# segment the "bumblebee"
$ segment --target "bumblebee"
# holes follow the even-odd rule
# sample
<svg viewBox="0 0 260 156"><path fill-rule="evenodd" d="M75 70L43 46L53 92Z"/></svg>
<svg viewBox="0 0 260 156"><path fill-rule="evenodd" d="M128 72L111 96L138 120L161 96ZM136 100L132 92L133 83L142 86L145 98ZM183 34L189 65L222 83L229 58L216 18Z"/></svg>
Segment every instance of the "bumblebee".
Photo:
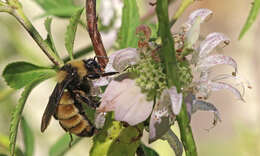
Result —
<svg viewBox="0 0 260 156"><path fill-rule="evenodd" d="M99 103L93 95L91 94L93 87L91 80L97 79L101 77L115 74L118 72L113 72L103 73L99 64L93 59L88 59L86 60L72 61L62 67L58 72L58 81L50 97L42 118L41 127L41 132L44 132L48 126L52 116L57 120L59 120L60 125L64 130L74 134L78 136L92 136L94 132L95 128L84 113L82 104L86 104L92 107L96 108Z"/></svg>

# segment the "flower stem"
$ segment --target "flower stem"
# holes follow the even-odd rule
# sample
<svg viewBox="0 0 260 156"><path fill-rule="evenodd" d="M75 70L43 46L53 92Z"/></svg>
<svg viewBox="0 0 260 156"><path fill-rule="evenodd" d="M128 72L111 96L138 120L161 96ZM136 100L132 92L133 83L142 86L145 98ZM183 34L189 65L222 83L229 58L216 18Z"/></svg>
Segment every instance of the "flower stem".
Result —
<svg viewBox="0 0 260 156"><path fill-rule="evenodd" d="M5 6L6 8L4 11L14 16L18 21L26 30L38 45L49 59L55 66L59 67L63 65L63 63L62 59L59 58L51 48L43 39L39 33L36 29L32 24L31 22L24 13L21 4L16 0L9 0L8 3L9 4Z"/></svg>
<svg viewBox="0 0 260 156"><path fill-rule="evenodd" d="M170 24L168 14L168 0L157 0L156 7L156 12L158 17L159 27L158 34L160 37L162 41L162 47L159 52L160 52L160 57L162 61L164 64L167 77L168 85L169 88L175 85L179 93L181 89L181 87L179 82L178 73L177 75L178 70L176 57L176 53L174 47L174 43L170 30ZM187 156L197 156L197 154L196 147L191 128L189 124L189 120L185 104L182 104L182 108L180 113L177 117L177 122L178 120L179 127L181 134L181 139L185 149L186 155Z"/></svg>
<svg viewBox="0 0 260 156"><path fill-rule="evenodd" d="M161 59L164 64L164 68L166 72L167 78L167 83L169 89L171 87L175 85L179 93L180 89L180 87L178 78L177 73L178 68L177 67L177 61L175 53L174 44L174 43L173 39L171 35L170 28L168 13L168 0L157 0L156 7L156 11L158 19L159 25L158 34L162 41L162 46L160 49L159 54Z"/></svg>
<svg viewBox="0 0 260 156"><path fill-rule="evenodd" d="M100 64L103 68L105 67L108 61L108 57L107 56L106 51L102 42L102 39L97 27L97 19L98 21L96 14L96 0L86 0L86 8L87 26L88 32L92 42L95 53Z"/></svg>
<svg viewBox="0 0 260 156"><path fill-rule="evenodd" d="M192 130L189 123L190 123L190 120L189 120L186 108L186 104L184 103L183 102L181 111L177 117L178 125L180 130L181 138L183 145L185 150L186 156L197 156L197 154L196 145L193 137Z"/></svg>

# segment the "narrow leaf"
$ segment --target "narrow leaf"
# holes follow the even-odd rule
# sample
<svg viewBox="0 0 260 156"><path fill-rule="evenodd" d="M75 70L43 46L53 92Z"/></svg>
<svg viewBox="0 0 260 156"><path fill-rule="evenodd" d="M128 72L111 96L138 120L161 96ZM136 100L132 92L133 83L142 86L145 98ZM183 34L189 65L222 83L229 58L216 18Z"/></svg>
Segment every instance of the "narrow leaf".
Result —
<svg viewBox="0 0 260 156"><path fill-rule="evenodd" d="M21 126L23 135L23 139L25 148L24 154L27 156L33 156L34 150L34 136L31 128L28 123L25 119L26 118L22 117L21 122Z"/></svg>
<svg viewBox="0 0 260 156"><path fill-rule="evenodd" d="M137 48L137 45L138 39L135 34L136 28L140 23L140 21L138 9L137 5L136 0L124 0L124 4L122 16L122 22L119 33L118 34L118 38L117 40L119 44L119 49L127 48L128 47Z"/></svg>
<svg viewBox="0 0 260 156"><path fill-rule="evenodd" d="M260 0L254 0L253 4L252 2L252 7L248 16L247 20L242 29L239 36L239 39L241 39L249 29L252 25L256 19L257 16L259 11L260 5Z"/></svg>
<svg viewBox="0 0 260 156"><path fill-rule="evenodd" d="M39 17L43 17L51 15L63 18L68 18L72 16L79 8L79 7L74 4L73 0L34 0L37 4L41 6L45 11L45 13Z"/></svg>
<svg viewBox="0 0 260 156"><path fill-rule="evenodd" d="M167 141L171 147L174 151L176 156L182 156L183 150L183 146L181 142L175 134L171 129L168 130L162 138L163 140L167 140Z"/></svg>
<svg viewBox="0 0 260 156"><path fill-rule="evenodd" d="M14 156L15 150L16 139L18 130L19 122L20 122L23 110L24 107L28 97L33 88L38 84L49 77L42 77L38 79L37 79L29 84L30 85L27 85L22 93L22 94L14 111L12 114L12 117L10 127L10 133L9 138L10 142L9 149L12 156Z"/></svg>
<svg viewBox="0 0 260 156"><path fill-rule="evenodd" d="M10 144L8 136L1 134L0 135L0 147L4 148L6 152L9 150L9 144ZM16 156L24 156L23 152L22 151L19 147L16 147L16 148L15 152Z"/></svg>
<svg viewBox="0 0 260 156"><path fill-rule="evenodd" d="M73 49L75 37L78 23L79 23L80 17L82 13L83 9L82 7L81 9L77 9L79 10L73 14L73 15L70 19L69 25L67 26L67 30L65 36L65 45L71 60L73 60Z"/></svg>
<svg viewBox="0 0 260 156"><path fill-rule="evenodd" d="M69 151L69 149L75 145L83 138L79 137L78 137L74 135L73 136L73 140L70 148L69 146L71 139L69 135L70 134L66 134L64 135L57 140L54 145L51 146L49 152L49 156L61 156L65 155L65 153Z"/></svg>
<svg viewBox="0 0 260 156"><path fill-rule="evenodd" d="M181 4L177 11L173 17L173 20L177 20L180 16L190 4L193 4L191 3L195 1L193 0L183 0L181 3Z"/></svg>
<svg viewBox="0 0 260 156"><path fill-rule="evenodd" d="M58 55L54 42L51 31L51 28L52 18L48 17L45 19L44 26L45 24L45 28L47 32L47 37L45 41L46 42L48 42L46 43L50 45L50 46L57 56L58 56Z"/></svg>
<svg viewBox="0 0 260 156"><path fill-rule="evenodd" d="M159 154L153 149L147 146L142 143L141 143L136 152L137 156L159 156Z"/></svg>
<svg viewBox="0 0 260 156"><path fill-rule="evenodd" d="M25 86L30 84L33 81L44 78L48 78L53 76L57 73L54 70L46 67L42 67L26 62L13 62L15 63L8 64L5 68L2 75L9 86L16 89L19 89Z"/></svg>

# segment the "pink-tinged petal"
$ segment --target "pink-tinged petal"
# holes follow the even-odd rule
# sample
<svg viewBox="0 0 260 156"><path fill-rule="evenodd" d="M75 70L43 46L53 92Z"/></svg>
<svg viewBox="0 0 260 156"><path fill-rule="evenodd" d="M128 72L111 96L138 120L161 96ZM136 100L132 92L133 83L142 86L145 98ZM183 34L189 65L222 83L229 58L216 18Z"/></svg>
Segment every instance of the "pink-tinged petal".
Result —
<svg viewBox="0 0 260 156"><path fill-rule="evenodd" d="M209 86L212 92L213 91L218 91L224 89L226 89L230 91L240 100L245 102L239 90L235 88L229 84L222 82L211 82L210 81Z"/></svg>
<svg viewBox="0 0 260 156"><path fill-rule="evenodd" d="M119 81L117 80L113 80L108 86L102 98L102 101L98 109L96 109L100 112L103 112L114 111L115 115L115 119L119 121L124 121L131 125L135 125L147 119L151 113L152 111L153 105L153 101L147 101L146 99L146 95L142 93L140 87L139 87L135 84L135 80L125 78L125 79Z"/></svg>
<svg viewBox="0 0 260 156"><path fill-rule="evenodd" d="M94 80L92 80L94 86L101 87L99 86L104 86L108 85L108 84L111 80L113 78L107 77L101 77L101 78Z"/></svg>
<svg viewBox="0 0 260 156"><path fill-rule="evenodd" d="M114 111L116 107L116 101L115 103L116 98L122 94L123 92L127 90L128 86L127 85L127 81L128 83L129 79L124 79L126 80L120 81L112 80L107 87L102 97L100 106L99 106L97 110L100 112L107 112Z"/></svg>
<svg viewBox="0 0 260 156"><path fill-rule="evenodd" d="M160 98L157 102L155 106L150 119L149 130L149 141L150 143L162 137L170 128L170 127L175 119L175 117L171 110L171 100L167 91L165 89Z"/></svg>
<svg viewBox="0 0 260 156"><path fill-rule="evenodd" d="M178 115L181 109L182 103L183 98L182 93L178 93L176 89L176 87L171 87L173 88L167 89L168 94L169 94L171 102L171 106L172 110L175 115Z"/></svg>
<svg viewBox="0 0 260 156"><path fill-rule="evenodd" d="M99 129L103 128L104 124L105 124L106 118L105 117L107 113L103 112L96 112L95 116L95 120L94 123L96 128Z"/></svg>
<svg viewBox="0 0 260 156"><path fill-rule="evenodd" d="M198 111L209 111L214 113L214 118L213 123L214 127L217 123L217 122L221 122L221 120L219 112L216 107L212 104L201 100L194 100L193 104L192 105L192 114Z"/></svg>
<svg viewBox="0 0 260 156"><path fill-rule="evenodd" d="M194 44L195 44L199 37L200 29L201 20L200 16L198 17L197 18L194 23L186 34L185 37L186 35L185 43L187 47L188 48L192 48Z"/></svg>
<svg viewBox="0 0 260 156"><path fill-rule="evenodd" d="M186 105L186 109L188 113L189 118L189 122L191 120L192 110L192 106L195 99L196 98L195 95L193 95L190 91L187 96L184 98L184 102Z"/></svg>
<svg viewBox="0 0 260 156"><path fill-rule="evenodd" d="M213 14L211 10L204 8L200 9L198 9L192 12L189 17L188 22L187 20L186 24L189 28L188 29L193 25L198 17L202 18L201 19L201 23L208 20L212 15Z"/></svg>
<svg viewBox="0 0 260 156"><path fill-rule="evenodd" d="M109 61L105 69L105 72L114 72L118 71L119 72L124 70L127 66L136 64L139 60L139 54L135 48L125 48L112 53L109 57Z"/></svg>
<svg viewBox="0 0 260 156"><path fill-rule="evenodd" d="M235 70L235 73L237 73L237 65L236 61L232 58L228 56L220 55L222 54L218 54L216 55L211 55L199 61L198 65L197 67L199 71L206 71L211 68L217 65L223 65L223 64L232 66Z"/></svg>
<svg viewBox="0 0 260 156"><path fill-rule="evenodd" d="M137 49L133 48L128 48L126 49L125 50L125 51L118 53L114 58L113 65L114 69L115 69L120 72L124 71L127 67L133 65L137 64L140 60L140 56L138 52L137 53Z"/></svg>
<svg viewBox="0 0 260 156"><path fill-rule="evenodd" d="M203 71L200 73L200 77L199 82L205 82L209 81L209 71Z"/></svg>
<svg viewBox="0 0 260 156"><path fill-rule="evenodd" d="M200 44L199 51L199 57L202 58L208 56L211 51L221 43L224 42L226 44L228 44L230 41L230 39L222 33L214 32L216 33L212 33L208 35L204 41Z"/></svg>
<svg viewBox="0 0 260 156"><path fill-rule="evenodd" d="M227 80L232 81L232 83L236 86L240 86L242 89L242 96L244 95L245 91L246 87L247 88L251 89L252 88L248 80L247 80L242 77L237 73L235 73L235 75L226 74L222 74L218 75L211 80L214 82L221 81L225 80L226 82Z"/></svg>

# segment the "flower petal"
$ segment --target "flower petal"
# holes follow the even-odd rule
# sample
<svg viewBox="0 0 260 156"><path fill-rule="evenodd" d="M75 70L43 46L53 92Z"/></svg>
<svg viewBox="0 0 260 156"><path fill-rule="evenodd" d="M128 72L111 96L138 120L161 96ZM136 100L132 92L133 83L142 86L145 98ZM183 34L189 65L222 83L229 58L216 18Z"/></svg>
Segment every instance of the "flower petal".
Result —
<svg viewBox="0 0 260 156"><path fill-rule="evenodd" d="M202 18L201 19L201 23L202 23L210 18L212 15L213 14L211 10L204 8L200 8L202 9L198 9L192 12L189 17L188 21L185 23L188 27L189 30L191 27L195 22L198 17Z"/></svg>
<svg viewBox="0 0 260 156"><path fill-rule="evenodd" d="M147 101L146 99L146 95L142 93L140 87L139 87L135 84L135 80L134 80L126 78L125 79L118 81L120 80L113 80L108 86L106 90L103 95L101 104L98 109L99 113L100 112L114 111L115 115L115 119L120 121L124 121L131 125L135 125L147 119L148 117L151 113L153 106L153 101Z"/></svg>
<svg viewBox="0 0 260 156"><path fill-rule="evenodd" d="M139 54L135 48L126 48L117 51L113 53L109 56L109 63L108 61L107 65L105 69L105 72L116 72L116 71L120 72L124 70L127 66L136 64L140 59Z"/></svg>
<svg viewBox="0 0 260 156"><path fill-rule="evenodd" d="M210 82L209 85L211 91L218 91L222 89L227 89L233 93L238 99L245 102L239 90L235 88L229 84L222 82Z"/></svg>
<svg viewBox="0 0 260 156"><path fill-rule="evenodd" d="M192 105L192 113L193 115L196 111L200 110L201 111L209 111L214 113L214 118L213 125L215 125L218 123L216 122L221 122L221 118L220 117L219 112L216 107L212 104L201 100L194 100L193 104Z"/></svg>
<svg viewBox="0 0 260 156"><path fill-rule="evenodd" d="M200 44L199 51L199 57L201 58L205 57L217 46L222 42L226 43L226 44L230 42L230 39L222 33L214 32L216 33L212 33L208 35L204 41Z"/></svg>
<svg viewBox="0 0 260 156"><path fill-rule="evenodd" d="M207 71L208 69L213 67L217 65L221 65L224 64L229 65L233 67L234 67L235 71L236 74L237 72L237 65L236 61L232 58L228 56L220 55L222 54L218 54L216 55L211 55L202 60L198 63L198 67L197 67L199 71Z"/></svg>
<svg viewBox="0 0 260 156"><path fill-rule="evenodd" d="M185 37L186 35L186 40L185 42L187 43L185 43L187 46L187 48L193 48L191 47L195 44L199 37L200 29L201 20L200 15L198 18L197 16L197 20L196 18L194 23L186 34Z"/></svg>
<svg viewBox="0 0 260 156"><path fill-rule="evenodd" d="M195 95L193 95L190 91L187 96L184 98L184 102L186 105L186 109L188 113L189 118L189 122L190 121L192 113L192 108L193 102L195 99Z"/></svg>
<svg viewBox="0 0 260 156"><path fill-rule="evenodd" d="M160 98L155 105L150 119L149 130L149 143L150 143L162 137L170 128L170 127L175 119L175 117L171 110L171 101L168 91L167 92L165 89Z"/></svg>
<svg viewBox="0 0 260 156"><path fill-rule="evenodd" d="M183 150L183 146L181 142L174 132L170 129L168 129L170 130L166 132L165 135L162 136L163 141L164 140L168 140L167 141L171 147L174 151L176 156L182 156Z"/></svg>
<svg viewBox="0 0 260 156"><path fill-rule="evenodd" d="M99 86L97 87L104 86L108 85L108 84L111 80L111 78L109 77L101 77L101 78L93 80L92 81L94 86Z"/></svg>
<svg viewBox="0 0 260 156"><path fill-rule="evenodd" d="M167 91L170 97L171 102L171 106L172 110L175 115L178 115L181 109L183 96L182 97L182 93L178 93L176 89L176 87L171 87L173 88L167 89Z"/></svg>
<svg viewBox="0 0 260 156"><path fill-rule="evenodd" d="M94 123L96 128L99 129L103 128L103 127L105 123L106 118L105 117L107 113L103 112L96 112L95 116L95 120Z"/></svg>

